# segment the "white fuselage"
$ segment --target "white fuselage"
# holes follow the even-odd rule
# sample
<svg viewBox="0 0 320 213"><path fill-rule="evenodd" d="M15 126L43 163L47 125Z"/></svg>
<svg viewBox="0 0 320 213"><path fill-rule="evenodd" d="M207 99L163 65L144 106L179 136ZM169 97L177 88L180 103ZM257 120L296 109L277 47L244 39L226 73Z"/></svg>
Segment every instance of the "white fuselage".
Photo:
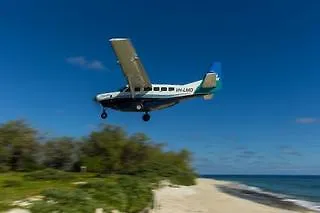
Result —
<svg viewBox="0 0 320 213"><path fill-rule="evenodd" d="M137 98L162 98L179 97L191 95L193 94L195 90L197 85L190 84L184 85L180 85L158 84L152 84L152 88L151 89L147 88L137 89L134 92L134 97ZM130 88L126 87L118 91L106 93L98 94L97 97L97 101L101 101L109 99L122 98L132 98L131 93Z"/></svg>
<svg viewBox="0 0 320 213"><path fill-rule="evenodd" d="M148 88L138 88L134 89L134 92L131 92L128 86L123 88L118 91L106 93L98 94L95 99L102 104L102 106L122 111L152 111L157 109L161 109L172 106L180 102L181 100L198 96L202 96L207 94L201 94L195 93L197 89L201 82L201 80L188 84L181 85L161 84L152 84L152 87ZM142 108L137 109L137 105L141 104Z"/></svg>

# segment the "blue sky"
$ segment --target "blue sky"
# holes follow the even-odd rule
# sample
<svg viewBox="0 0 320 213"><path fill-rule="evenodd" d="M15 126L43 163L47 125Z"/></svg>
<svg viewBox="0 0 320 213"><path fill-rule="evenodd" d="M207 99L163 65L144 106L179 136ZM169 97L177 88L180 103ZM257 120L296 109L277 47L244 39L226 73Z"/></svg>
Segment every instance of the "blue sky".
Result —
<svg viewBox="0 0 320 213"><path fill-rule="evenodd" d="M253 0L237 1L139 1L61 1L31 1L1 1L0 38L0 67L1 73L0 96L0 122L23 118L42 131L55 136L66 135L78 137L86 134L101 122L124 126L128 133L145 132L155 141L167 143L169 149L177 150L185 147L194 153L194 165L200 173L229 174L247 173L266 174L320 174L320 124L320 88L319 84L320 52L320 2L316 0L302 1L283 0L257 1ZM108 41L111 37L130 37L153 83L185 83L200 79L208 69L212 61L220 61L222 65L223 88L212 101L195 99L165 110L154 112L149 123L142 122L140 113L123 113L111 110L107 121L99 120L100 109L91 102L94 94L115 90L126 84Z"/></svg>

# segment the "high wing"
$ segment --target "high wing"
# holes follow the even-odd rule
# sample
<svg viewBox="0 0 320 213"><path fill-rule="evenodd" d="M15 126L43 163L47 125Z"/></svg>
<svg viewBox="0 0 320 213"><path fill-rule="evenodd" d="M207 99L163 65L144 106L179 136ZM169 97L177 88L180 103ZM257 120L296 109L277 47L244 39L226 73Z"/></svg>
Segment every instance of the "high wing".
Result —
<svg viewBox="0 0 320 213"><path fill-rule="evenodd" d="M150 87L152 86L150 81L140 60L130 40L131 39L123 38L114 38L109 40L116 56L117 56L118 62L119 63L129 85L131 92L133 98L134 95L134 88L141 88Z"/></svg>

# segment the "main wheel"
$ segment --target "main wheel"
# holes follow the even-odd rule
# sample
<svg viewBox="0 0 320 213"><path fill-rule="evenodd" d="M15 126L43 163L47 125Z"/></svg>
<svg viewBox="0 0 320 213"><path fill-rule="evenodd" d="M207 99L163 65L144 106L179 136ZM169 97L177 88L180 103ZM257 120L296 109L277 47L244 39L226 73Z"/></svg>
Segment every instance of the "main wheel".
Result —
<svg viewBox="0 0 320 213"><path fill-rule="evenodd" d="M143 107L143 105L141 104L137 104L136 107L136 109L140 111Z"/></svg>
<svg viewBox="0 0 320 213"><path fill-rule="evenodd" d="M104 112L102 112L101 117L102 119L106 119L107 118L107 114L104 110Z"/></svg>
<svg viewBox="0 0 320 213"><path fill-rule="evenodd" d="M146 114L143 115L143 120L145 121L149 121L150 119L150 115L146 113Z"/></svg>

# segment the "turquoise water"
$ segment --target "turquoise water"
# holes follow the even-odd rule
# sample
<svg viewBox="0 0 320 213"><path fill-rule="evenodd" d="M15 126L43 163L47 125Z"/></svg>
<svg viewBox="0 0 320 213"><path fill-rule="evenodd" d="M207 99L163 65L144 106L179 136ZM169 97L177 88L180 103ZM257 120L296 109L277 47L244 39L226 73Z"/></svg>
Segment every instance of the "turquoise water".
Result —
<svg viewBox="0 0 320 213"><path fill-rule="evenodd" d="M263 193L268 192L272 193L275 197L292 201L299 205L312 208L314 210L320 210L320 176L301 176L279 175L204 175L201 177L211 178L219 180L225 180L239 183L247 186L247 188L257 193Z"/></svg>

